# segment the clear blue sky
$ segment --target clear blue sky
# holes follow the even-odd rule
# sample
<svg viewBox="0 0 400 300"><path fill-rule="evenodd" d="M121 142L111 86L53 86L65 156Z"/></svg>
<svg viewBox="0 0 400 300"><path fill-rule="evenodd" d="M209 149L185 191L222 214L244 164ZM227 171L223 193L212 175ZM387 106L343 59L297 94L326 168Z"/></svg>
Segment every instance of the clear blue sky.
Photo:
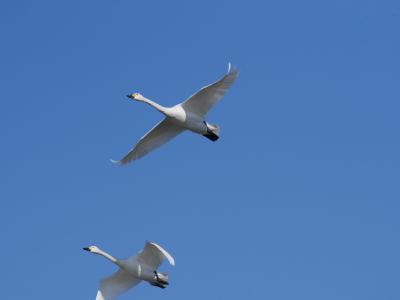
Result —
<svg viewBox="0 0 400 300"><path fill-rule="evenodd" d="M159 269L170 272L171 286L163 291L143 284L120 298L169 300L192 299L272 299L276 300L399 299L400 162L399 117L400 103L400 1L362 0L316 1L51 1L44 1L2 1L0 5L0 79L1 85L0 130L1 134L0 205L2 299L94 299L99 279L114 273L115 267L104 259L82 251L81 247L94 244L120 258L134 254L142 247L146 239L157 242L173 254L177 263L175 269L165 265ZM125 94L136 91L164 105L177 104L198 89L220 77L226 70L229 60L242 71L236 83L207 119L222 126L222 138L215 143L196 135L185 133L155 152L126 167L114 166L108 159L119 159L162 115L144 104L128 101Z"/></svg>

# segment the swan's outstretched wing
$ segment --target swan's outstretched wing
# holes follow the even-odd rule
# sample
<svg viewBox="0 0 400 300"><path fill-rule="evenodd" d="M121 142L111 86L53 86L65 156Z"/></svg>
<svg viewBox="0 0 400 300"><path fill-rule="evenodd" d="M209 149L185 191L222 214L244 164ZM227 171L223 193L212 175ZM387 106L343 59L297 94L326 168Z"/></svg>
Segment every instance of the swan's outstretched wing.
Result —
<svg viewBox="0 0 400 300"><path fill-rule="evenodd" d="M137 278L132 276L124 270L120 269L115 273L111 276L101 280L99 289L95 300L114 300L119 295L125 292L129 289L138 284L141 280Z"/></svg>
<svg viewBox="0 0 400 300"><path fill-rule="evenodd" d="M192 112L200 116L204 116L214 104L218 102L225 93L234 82L237 77L238 73L238 69L232 69L230 63L227 74L217 81L209 85L202 88L197 92L191 96L185 101L181 104L184 109L188 111Z"/></svg>
<svg viewBox="0 0 400 300"><path fill-rule="evenodd" d="M184 128L174 124L167 118L166 118L160 122L141 138L137 144L119 161L113 161L111 162L122 164L126 164L134 160L138 159L167 142L185 130Z"/></svg>
<svg viewBox="0 0 400 300"><path fill-rule="evenodd" d="M158 268L158 266L162 263L164 259L167 259L172 266L176 265L175 264L174 258L164 249L160 246L155 243L150 242L146 242L144 249L137 255L136 259L140 262L154 269L154 270Z"/></svg>

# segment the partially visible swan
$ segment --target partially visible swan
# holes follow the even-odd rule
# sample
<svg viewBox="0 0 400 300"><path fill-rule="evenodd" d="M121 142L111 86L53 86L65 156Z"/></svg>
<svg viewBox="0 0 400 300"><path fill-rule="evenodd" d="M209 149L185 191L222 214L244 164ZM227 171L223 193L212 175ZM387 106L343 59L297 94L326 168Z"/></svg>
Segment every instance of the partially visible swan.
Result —
<svg viewBox="0 0 400 300"><path fill-rule="evenodd" d="M113 163L126 164L143 156L167 142L184 131L189 130L195 133L200 134L215 142L219 137L219 126L210 124L205 121L205 116L212 106L217 103L234 82L238 74L237 70L231 68L231 64L229 63L227 74L217 81L209 85L204 87L183 102L172 107L164 107L146 98L137 92L126 96L129 98L146 103L153 107L165 115L165 118L144 135L139 141L121 160L117 161L112 160Z"/></svg>
<svg viewBox="0 0 400 300"><path fill-rule="evenodd" d="M118 296L139 283L143 280L148 282L153 286L164 288L168 283L168 274L158 272L157 269L165 258L173 267L175 264L174 258L165 250L160 246L155 243L150 242L146 242L144 249L139 252L138 255L122 260L117 259L95 246L85 247L83 249L92 253L104 256L119 267L118 271L109 277L101 280L99 289L95 300L113 300Z"/></svg>

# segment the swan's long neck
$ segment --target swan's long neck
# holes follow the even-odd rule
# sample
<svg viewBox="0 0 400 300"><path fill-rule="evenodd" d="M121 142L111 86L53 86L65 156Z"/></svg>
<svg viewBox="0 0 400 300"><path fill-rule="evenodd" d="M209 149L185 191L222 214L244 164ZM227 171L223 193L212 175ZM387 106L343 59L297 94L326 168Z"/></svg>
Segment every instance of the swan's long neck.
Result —
<svg viewBox="0 0 400 300"><path fill-rule="evenodd" d="M108 259L115 264L117 263L117 259L115 258L111 255L100 249L95 253L101 255Z"/></svg>
<svg viewBox="0 0 400 300"><path fill-rule="evenodd" d="M142 97L142 99L140 101L144 102L153 107L159 111L164 114L166 114L167 108L160 105L151 100L144 97Z"/></svg>

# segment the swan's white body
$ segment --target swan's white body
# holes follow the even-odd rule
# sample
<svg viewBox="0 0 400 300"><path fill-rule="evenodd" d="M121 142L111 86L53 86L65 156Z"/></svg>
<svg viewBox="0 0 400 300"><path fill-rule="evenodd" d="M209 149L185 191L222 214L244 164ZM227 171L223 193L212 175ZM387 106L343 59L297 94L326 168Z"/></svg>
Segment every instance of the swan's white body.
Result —
<svg viewBox="0 0 400 300"><path fill-rule="evenodd" d="M184 131L189 130L195 133L205 136L215 142L219 137L219 127L215 125L210 124L205 121L205 116L212 106L217 103L233 83L238 75L237 69L232 69L229 63L228 73L219 80L209 85L204 87L190 97L185 101L172 107L164 107L148 99L137 93L128 95L129 98L146 103L150 105L165 115L165 118L154 127L145 135L139 141L121 160L112 162L122 164L126 164L143 156L167 142Z"/></svg>
<svg viewBox="0 0 400 300"><path fill-rule="evenodd" d="M89 252L104 256L119 267L119 270L111 276L102 280L101 280L96 300L113 300L119 295L138 284L143 280L149 282L151 285L163 288L168 284L168 274L157 272L157 269L162 262L166 259L170 264L174 266L175 262L172 256L160 246L154 243L146 242L144 249L138 253L138 255L122 260L117 259L95 246L91 246L83 249Z"/></svg>

